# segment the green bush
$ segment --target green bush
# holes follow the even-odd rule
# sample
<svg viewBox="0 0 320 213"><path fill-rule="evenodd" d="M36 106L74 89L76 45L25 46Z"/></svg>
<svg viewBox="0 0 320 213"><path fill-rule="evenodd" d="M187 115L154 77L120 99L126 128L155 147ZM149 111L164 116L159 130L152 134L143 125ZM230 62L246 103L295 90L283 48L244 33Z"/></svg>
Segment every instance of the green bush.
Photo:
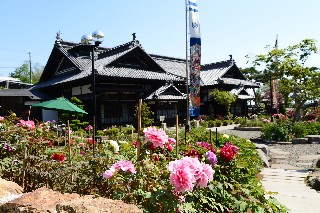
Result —
<svg viewBox="0 0 320 213"><path fill-rule="evenodd" d="M222 123L223 126L227 126L229 123L229 121L227 120L223 120Z"/></svg>
<svg viewBox="0 0 320 213"><path fill-rule="evenodd" d="M215 121L213 120L208 120L207 123L208 123L208 127L214 127L215 125Z"/></svg>
<svg viewBox="0 0 320 213"><path fill-rule="evenodd" d="M6 118L0 121L0 141L6 141L6 144L0 144L0 176L5 179L25 184L25 191L28 192L44 186L65 193L77 193L81 195L89 194L122 201L136 205L144 212L199 212L287 212L286 208L277 201L272 195L268 197L256 175L262 167L262 163L253 143L247 140L225 135L214 135L204 127L192 128L190 133L179 132L178 157L174 151L175 147L161 146L155 147L153 142L144 140L142 135L140 156L138 160L135 144L124 141L109 140L95 146L92 140L71 134L73 142L67 146L52 146L57 142L65 139L57 135L55 130L50 128L49 124L43 124L31 126L24 126L16 117L13 121ZM196 157L201 165L207 164L206 168L214 171L213 179L208 181L203 187L192 187L185 192L174 192L174 186L170 181L170 171L167 166L172 162L185 156ZM135 171L130 171L127 166L123 169L111 167L120 160L131 161ZM212 150L212 145L216 154L217 162L210 166L206 156L207 150ZM169 136L161 132L156 134L151 133L155 140L164 139L166 143L170 143ZM228 154L232 145L233 155L229 160L221 156L222 149L226 149L229 144ZM120 128L114 127L107 131L113 138L118 138ZM112 168L114 172L110 177L102 178L103 174L106 170L112 172ZM188 171L187 175L199 175L198 171ZM26 150L30 157L24 158ZM217 137L210 145L210 140Z"/></svg>
<svg viewBox="0 0 320 213"><path fill-rule="evenodd" d="M120 129L117 127L111 127L113 128L109 128L107 131L107 135L111 138L110 139L114 140L118 140L118 139L120 135Z"/></svg>
<svg viewBox="0 0 320 213"><path fill-rule="evenodd" d="M293 126L292 125L292 130L291 132L293 137L297 138L301 138L305 136L306 135L308 130L307 131L307 126L305 122L295 122Z"/></svg>
<svg viewBox="0 0 320 213"><path fill-rule="evenodd" d="M319 135L320 133L320 122L318 121L316 122L307 122L307 130L306 134L309 135Z"/></svg>
<svg viewBox="0 0 320 213"><path fill-rule="evenodd" d="M220 120L215 120L215 126L220 127L222 125L222 121Z"/></svg>
<svg viewBox="0 0 320 213"><path fill-rule="evenodd" d="M279 123L269 123L265 125L262 129L262 138L275 141L287 141L289 140L290 126L288 123L281 122Z"/></svg>

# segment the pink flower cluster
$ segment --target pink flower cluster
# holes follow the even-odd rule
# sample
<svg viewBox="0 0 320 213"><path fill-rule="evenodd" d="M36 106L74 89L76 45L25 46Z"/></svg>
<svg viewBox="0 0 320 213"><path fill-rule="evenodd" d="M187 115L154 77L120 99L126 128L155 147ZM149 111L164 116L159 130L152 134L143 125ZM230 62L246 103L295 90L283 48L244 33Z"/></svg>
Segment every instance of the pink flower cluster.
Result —
<svg viewBox="0 0 320 213"><path fill-rule="evenodd" d="M4 117L0 116L0 122L4 120Z"/></svg>
<svg viewBox="0 0 320 213"><path fill-rule="evenodd" d="M214 147L212 147L212 146L210 143L206 142L196 142L196 144L200 147L202 147L207 150L211 150L212 152L216 153L216 151Z"/></svg>
<svg viewBox="0 0 320 213"><path fill-rule="evenodd" d="M170 176L170 183L175 187L174 191L183 193L187 191L192 191L195 185L201 188L206 187L209 181L213 180L214 171L210 165L204 163L199 161L198 158L184 157L182 159L173 161L169 163L168 168L171 173Z"/></svg>
<svg viewBox="0 0 320 213"><path fill-rule="evenodd" d="M90 125L89 125L84 129L87 131L92 130L94 128Z"/></svg>
<svg viewBox="0 0 320 213"><path fill-rule="evenodd" d="M149 128L145 128L143 132L145 133L145 141L147 142L151 142L155 148L158 147L159 147L163 148L164 146L168 141L168 135L163 130L155 128L156 127L147 127Z"/></svg>
<svg viewBox="0 0 320 213"><path fill-rule="evenodd" d="M134 174L136 173L136 171L134 167L134 164L130 161L125 160L121 160L112 165L110 169L105 171L103 174L103 178L109 179L109 178L113 177L115 172L121 170L126 172L126 171L130 172Z"/></svg>
<svg viewBox="0 0 320 213"><path fill-rule="evenodd" d="M239 148L231 143L229 142L227 142L220 150L220 157L226 162L230 162L238 153Z"/></svg>
<svg viewBox="0 0 320 213"><path fill-rule="evenodd" d="M25 128L27 128L27 130L31 130L36 128L34 121L30 120L26 121L24 120L20 120L20 123L17 124L17 126Z"/></svg>

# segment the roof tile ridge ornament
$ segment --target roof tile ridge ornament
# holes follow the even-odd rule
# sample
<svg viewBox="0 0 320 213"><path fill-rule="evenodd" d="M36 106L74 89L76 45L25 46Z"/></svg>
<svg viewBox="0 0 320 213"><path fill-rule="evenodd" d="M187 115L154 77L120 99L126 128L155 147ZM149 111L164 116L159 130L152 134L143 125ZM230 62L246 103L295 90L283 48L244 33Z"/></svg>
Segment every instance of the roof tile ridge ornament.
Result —
<svg viewBox="0 0 320 213"><path fill-rule="evenodd" d="M59 46L61 46L61 43L60 45L61 41L63 41L61 38L61 33L59 30L56 34L56 38L55 43L56 44Z"/></svg>
<svg viewBox="0 0 320 213"><path fill-rule="evenodd" d="M205 70L204 71L209 69L212 68L210 69L215 68L220 68L230 66L234 64L236 62L232 59L230 60L228 60L216 62L208 64L201 65L201 70Z"/></svg>

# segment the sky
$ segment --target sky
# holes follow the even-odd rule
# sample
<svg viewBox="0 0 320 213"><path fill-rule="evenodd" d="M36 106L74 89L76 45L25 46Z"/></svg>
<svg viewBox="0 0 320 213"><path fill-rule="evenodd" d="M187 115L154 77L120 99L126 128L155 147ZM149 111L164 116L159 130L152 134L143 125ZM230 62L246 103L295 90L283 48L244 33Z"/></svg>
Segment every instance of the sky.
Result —
<svg viewBox="0 0 320 213"><path fill-rule="evenodd" d="M80 42L81 36L99 30L105 34L105 39L101 46L112 47L128 42L132 40L132 33L136 33L137 38L147 53L175 57L184 59L186 55L186 31L185 0L85 0L0 0L0 76L7 76L24 63L29 61L29 51L33 66L37 64L45 66L54 44L57 31L61 31L61 38L65 41ZM320 0L262 0L258 1L250 0L232 0L228 1L206 0L197 0L201 27L202 51L202 65L227 60L231 54L239 67L248 67L246 55L255 55L267 52L266 45L274 46L277 34L278 34L278 47L282 48L299 43L307 37L318 41L317 46L320 46L320 29L319 25L320 15L319 11L320 5ZM311 57L307 63L308 66L320 67L320 54Z"/></svg>

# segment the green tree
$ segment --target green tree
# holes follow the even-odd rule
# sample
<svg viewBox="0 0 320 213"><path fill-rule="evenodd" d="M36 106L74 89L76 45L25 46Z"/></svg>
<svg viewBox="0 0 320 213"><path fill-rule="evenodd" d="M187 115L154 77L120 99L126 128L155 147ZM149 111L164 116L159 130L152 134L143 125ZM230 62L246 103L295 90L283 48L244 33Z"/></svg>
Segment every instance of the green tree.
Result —
<svg viewBox="0 0 320 213"><path fill-rule="evenodd" d="M71 113L62 113L59 117L59 123L67 123L67 120L70 120L70 126L73 131L82 130L89 125L89 122L88 122L83 119L83 114L77 114L73 113L69 112ZM74 104L79 107L79 108L84 109L84 105L83 105L81 100L80 100L76 97L71 97L70 102Z"/></svg>
<svg viewBox="0 0 320 213"><path fill-rule="evenodd" d="M37 63L33 65L32 79L32 83L34 84L38 83L43 72L44 68L43 66Z"/></svg>
<svg viewBox="0 0 320 213"><path fill-rule="evenodd" d="M154 113L147 104L148 103L143 102L141 108L141 124L142 128L145 128L151 126L154 122L154 117L153 119ZM138 105L136 105L135 110L135 116L138 120Z"/></svg>
<svg viewBox="0 0 320 213"><path fill-rule="evenodd" d="M213 98L216 103L224 107L227 114L228 116L230 112L230 108L233 103L235 103L237 96L227 91L221 91L217 89L214 89L213 91L209 93L209 96Z"/></svg>
<svg viewBox="0 0 320 213"><path fill-rule="evenodd" d="M30 83L30 78L29 65L27 63L23 63L20 67L16 68L12 73L9 73L9 76L12 77L19 79L21 80L19 81L26 83Z"/></svg>
<svg viewBox="0 0 320 213"><path fill-rule="evenodd" d="M30 70L29 63L26 62L21 65L21 66L17 68L11 73L9 73L9 76L12 77L19 79L21 80L19 81L26 83L30 83ZM31 79L33 84L38 83L43 71L43 66L37 63L36 62L33 66L33 70L31 74L32 79Z"/></svg>
<svg viewBox="0 0 320 213"><path fill-rule="evenodd" d="M305 66L305 63L311 54L316 54L318 51L315 39L304 39L299 43L282 49L274 48L272 49L266 54L255 55L252 59L252 64L257 70L261 70L261 73L266 76L272 76L273 79L278 79L280 91L286 102L292 97L293 105L297 116L300 113L298 113L307 101L316 99L320 97L320 87L318 86L320 82L320 77L319 68ZM299 118L295 117L292 122Z"/></svg>

